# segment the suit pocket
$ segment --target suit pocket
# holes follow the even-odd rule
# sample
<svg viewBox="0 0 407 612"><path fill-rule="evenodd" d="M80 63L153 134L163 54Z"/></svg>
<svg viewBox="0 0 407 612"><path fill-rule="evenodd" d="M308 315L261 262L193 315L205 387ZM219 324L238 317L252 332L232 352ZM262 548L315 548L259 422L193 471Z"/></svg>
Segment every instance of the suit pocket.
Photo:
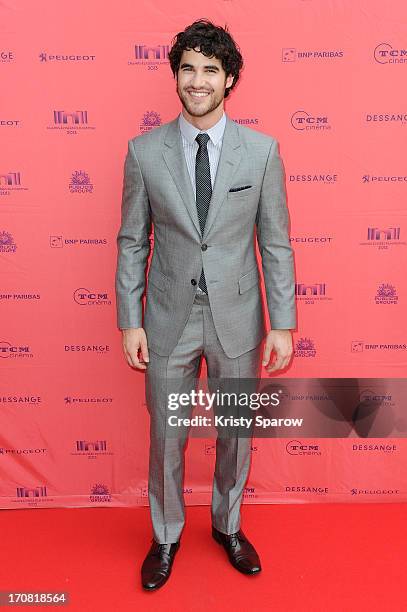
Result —
<svg viewBox="0 0 407 612"><path fill-rule="evenodd" d="M165 275L155 268L150 268L148 276L148 284L152 283L151 284L158 289L164 292L168 287L170 279Z"/></svg>
<svg viewBox="0 0 407 612"><path fill-rule="evenodd" d="M247 273L241 277L238 282L239 284L239 293L241 294L252 287L259 283L259 273L257 265Z"/></svg>
<svg viewBox="0 0 407 612"><path fill-rule="evenodd" d="M228 191L226 196L230 199L236 199L240 198L247 197L252 194L253 194L253 192L257 191L258 187L257 185L252 185L254 186L236 191Z"/></svg>

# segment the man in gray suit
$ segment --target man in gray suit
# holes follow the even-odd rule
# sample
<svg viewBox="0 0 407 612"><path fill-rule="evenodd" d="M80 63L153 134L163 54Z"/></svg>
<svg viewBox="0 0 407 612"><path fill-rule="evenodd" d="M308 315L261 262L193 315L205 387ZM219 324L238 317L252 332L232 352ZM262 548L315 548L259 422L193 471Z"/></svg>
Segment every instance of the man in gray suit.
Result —
<svg viewBox="0 0 407 612"><path fill-rule="evenodd" d="M142 586L149 591L161 587L169 577L185 520L183 489L185 437L169 437L166 429L168 414L168 381L181 380L182 390L194 388L203 356L206 361L208 378L256 378L260 376L262 362L268 372L286 368L292 355L291 329L296 327L293 254L288 237L288 214L285 195L284 170L275 138L235 123L224 111L224 100L237 83L244 61L228 30L201 19L177 34L169 56L183 110L177 118L129 141L124 170L121 226L117 237L118 251L116 282L118 326L122 331L124 353L130 366L146 372L146 399L150 416L149 497L153 533L152 544L142 567ZM232 565L241 572L252 575L261 571L260 557L240 527L240 506L250 464L250 437L223 439L218 436L211 508L212 536L225 550ZM266 331L255 247L255 234L260 250L271 331ZM142 297L146 288L145 275L150 248L149 237L154 225L154 249L149 269L144 319L142 315ZM271 361L272 350L277 356Z"/></svg>

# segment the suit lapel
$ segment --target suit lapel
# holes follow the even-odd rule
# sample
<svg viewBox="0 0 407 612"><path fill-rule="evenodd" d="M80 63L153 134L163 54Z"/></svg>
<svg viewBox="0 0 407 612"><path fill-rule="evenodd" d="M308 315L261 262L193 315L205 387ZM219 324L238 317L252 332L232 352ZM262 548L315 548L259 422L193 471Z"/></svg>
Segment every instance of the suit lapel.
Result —
<svg viewBox="0 0 407 612"><path fill-rule="evenodd" d="M237 124L226 115L226 122L220 156L204 231L203 241L206 239L222 203L223 202L232 183L242 155ZM165 140L165 148L163 152L164 159L192 221L200 236L201 234L195 198L186 162L177 118L169 122Z"/></svg>

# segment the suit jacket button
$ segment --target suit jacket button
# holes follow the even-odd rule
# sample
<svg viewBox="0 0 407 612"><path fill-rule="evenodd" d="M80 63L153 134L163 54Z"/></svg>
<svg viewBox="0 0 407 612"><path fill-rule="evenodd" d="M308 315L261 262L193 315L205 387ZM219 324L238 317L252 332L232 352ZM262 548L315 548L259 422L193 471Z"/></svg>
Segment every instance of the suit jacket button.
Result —
<svg viewBox="0 0 407 612"><path fill-rule="evenodd" d="M195 286L197 283L198 282L194 279L191 279L191 284Z"/></svg>
<svg viewBox="0 0 407 612"><path fill-rule="evenodd" d="M205 243L201 245L201 249L202 251L206 251L208 247L207 244L206 245Z"/></svg>

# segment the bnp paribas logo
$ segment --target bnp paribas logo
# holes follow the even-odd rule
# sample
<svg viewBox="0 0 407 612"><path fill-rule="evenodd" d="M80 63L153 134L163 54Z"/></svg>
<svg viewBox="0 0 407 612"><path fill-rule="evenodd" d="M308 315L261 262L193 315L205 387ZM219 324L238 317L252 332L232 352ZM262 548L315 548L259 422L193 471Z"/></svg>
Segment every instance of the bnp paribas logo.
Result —
<svg viewBox="0 0 407 612"><path fill-rule="evenodd" d="M85 171L81 170L76 170L72 173L69 185L69 191L72 193L89 193L93 192L93 184L91 183L89 175Z"/></svg>
<svg viewBox="0 0 407 612"><path fill-rule="evenodd" d="M373 53L374 59L377 63L384 64L407 64L407 48L394 48L391 44L387 43L379 43L375 48Z"/></svg>
<svg viewBox="0 0 407 612"><path fill-rule="evenodd" d="M295 345L294 352L295 357L310 357L312 358L316 356L316 350L314 342L312 339L305 337L298 339Z"/></svg>
<svg viewBox="0 0 407 612"><path fill-rule="evenodd" d="M169 45L167 44L150 45L146 44L135 44L133 48L133 57L128 60L128 65L143 65L156 69L162 64L169 64Z"/></svg>
<svg viewBox="0 0 407 612"><path fill-rule="evenodd" d="M105 485L101 483L97 483L91 487L90 500L93 503L102 503L111 502L112 498L111 499L111 494L109 488Z"/></svg>
<svg viewBox="0 0 407 612"><path fill-rule="evenodd" d="M398 304L398 296L396 290L394 286L388 283L382 283L378 288L375 297L375 304Z"/></svg>
<svg viewBox="0 0 407 612"><path fill-rule="evenodd" d="M14 241L12 234L6 231L0 231L0 253L15 253L17 246Z"/></svg>
<svg viewBox="0 0 407 612"><path fill-rule="evenodd" d="M161 116L155 111L146 111L143 115L139 128L141 133L149 132L156 127L161 126Z"/></svg>

